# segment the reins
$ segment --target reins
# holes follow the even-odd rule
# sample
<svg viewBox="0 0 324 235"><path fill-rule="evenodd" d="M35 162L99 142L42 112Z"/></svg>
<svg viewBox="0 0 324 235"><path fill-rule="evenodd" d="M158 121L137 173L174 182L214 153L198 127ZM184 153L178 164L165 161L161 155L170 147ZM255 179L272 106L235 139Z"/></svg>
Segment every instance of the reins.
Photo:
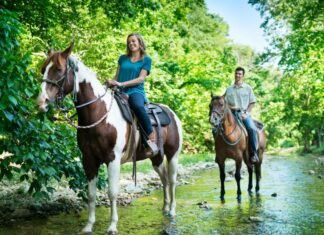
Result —
<svg viewBox="0 0 324 235"><path fill-rule="evenodd" d="M67 116L67 114L66 112L64 116L66 121L72 126L78 129L86 129L91 128L96 126L104 120L108 115L111 110L113 102L113 94L111 94L111 100L109 108L107 111L99 120L94 123L90 125L82 126L74 124L72 120ZM86 103L86 105L81 106L83 107L89 104L93 103L102 97L98 97L100 98L95 99L95 101ZM74 116L73 114L72 118ZM105 93L106 95L106 92Z"/></svg>

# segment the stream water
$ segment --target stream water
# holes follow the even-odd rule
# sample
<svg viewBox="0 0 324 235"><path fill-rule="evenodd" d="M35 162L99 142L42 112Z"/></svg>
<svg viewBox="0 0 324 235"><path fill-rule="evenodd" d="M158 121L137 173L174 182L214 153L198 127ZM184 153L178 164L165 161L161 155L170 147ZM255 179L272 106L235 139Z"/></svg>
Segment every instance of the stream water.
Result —
<svg viewBox="0 0 324 235"><path fill-rule="evenodd" d="M162 204L162 191L158 190L145 197L134 200L132 204L126 207L119 206L118 210L119 216L118 230L120 235L127 234L153 235L158 234L269 234L324 234L324 181L319 175L323 175L323 165L315 165L314 158L302 157L288 157L290 158L266 156L263 166L260 195L254 195L250 197L246 191L247 187L247 174L241 182L242 192L242 200L239 204L236 199L236 183L234 179L225 183L226 192L225 203L221 203L219 196L220 186L217 168L195 174L191 177L190 184L177 187L177 215L175 219L163 216L161 212ZM87 209L78 216L74 213L55 216L45 219L36 219L20 222L14 225L0 228L0 235L45 235L78 234L87 221ZM100 207L96 209L97 219L93 234L98 235L106 234L110 215L109 208ZM309 174L310 170L314 170L316 174ZM198 206L200 202L204 206Z"/></svg>

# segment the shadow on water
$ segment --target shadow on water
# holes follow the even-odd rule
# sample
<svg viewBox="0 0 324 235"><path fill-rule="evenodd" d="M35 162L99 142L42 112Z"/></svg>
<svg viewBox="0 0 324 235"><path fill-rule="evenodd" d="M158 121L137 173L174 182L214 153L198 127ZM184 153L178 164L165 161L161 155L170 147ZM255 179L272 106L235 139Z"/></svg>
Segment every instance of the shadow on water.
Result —
<svg viewBox="0 0 324 235"><path fill-rule="evenodd" d="M137 199L128 207L119 207L119 234L139 234L143 235L166 234L176 235L181 234L315 234L324 234L324 205L323 201L324 195L324 181L313 175L309 175L308 171L313 168L314 159L300 157L290 158L268 157L263 164L263 172L261 184L261 195L255 195L249 196L246 191L247 185L247 175L243 179L241 184L243 191L241 204L236 201L236 185L235 180L225 183L226 192L224 204L219 199L220 187L218 177L218 170L214 169L198 173L192 177L192 184L177 187L177 217L173 219L162 215L161 211L162 205L162 193L160 189L149 196ZM69 214L64 214L41 220L35 220L22 222L12 227L0 228L0 234L6 235L25 234L41 235L46 234L78 234L87 219L87 212L83 211L80 216ZM110 214L109 208L99 207L97 211L97 221L94 228L94 235L106 234ZM271 196L274 192L278 196Z"/></svg>

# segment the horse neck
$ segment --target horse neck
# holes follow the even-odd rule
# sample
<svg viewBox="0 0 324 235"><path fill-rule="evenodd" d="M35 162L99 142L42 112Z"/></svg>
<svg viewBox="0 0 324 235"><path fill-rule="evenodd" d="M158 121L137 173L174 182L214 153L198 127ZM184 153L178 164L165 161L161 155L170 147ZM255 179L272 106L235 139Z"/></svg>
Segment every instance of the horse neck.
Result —
<svg viewBox="0 0 324 235"><path fill-rule="evenodd" d="M112 98L112 95L110 91L106 91L105 87L103 86L97 78L95 73L93 72L81 62L76 60L74 63L76 63L77 69L74 80L75 84L74 92L76 95L76 105L81 105L96 99L101 96L106 95L102 99L109 102ZM77 113L88 112L92 110L92 109L96 109L105 107L105 105L100 104L100 100L91 104L87 105L79 109Z"/></svg>
<svg viewBox="0 0 324 235"><path fill-rule="evenodd" d="M224 131L225 133L230 132L232 132L236 125L236 121L234 116L231 110L226 106L224 112L224 120L223 125Z"/></svg>

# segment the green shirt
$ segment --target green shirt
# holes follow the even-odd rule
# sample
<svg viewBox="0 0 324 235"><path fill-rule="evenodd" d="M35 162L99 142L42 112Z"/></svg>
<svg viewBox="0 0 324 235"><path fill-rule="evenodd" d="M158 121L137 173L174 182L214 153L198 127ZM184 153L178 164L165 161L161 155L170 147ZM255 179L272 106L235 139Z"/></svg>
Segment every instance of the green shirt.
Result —
<svg viewBox="0 0 324 235"><path fill-rule="evenodd" d="M249 105L249 104L254 103L256 102L256 98L251 87L247 84L246 83L242 83L242 84L238 86L234 84L231 86L227 88L225 95L225 101L231 108L235 109L239 109L245 111L246 111Z"/></svg>

